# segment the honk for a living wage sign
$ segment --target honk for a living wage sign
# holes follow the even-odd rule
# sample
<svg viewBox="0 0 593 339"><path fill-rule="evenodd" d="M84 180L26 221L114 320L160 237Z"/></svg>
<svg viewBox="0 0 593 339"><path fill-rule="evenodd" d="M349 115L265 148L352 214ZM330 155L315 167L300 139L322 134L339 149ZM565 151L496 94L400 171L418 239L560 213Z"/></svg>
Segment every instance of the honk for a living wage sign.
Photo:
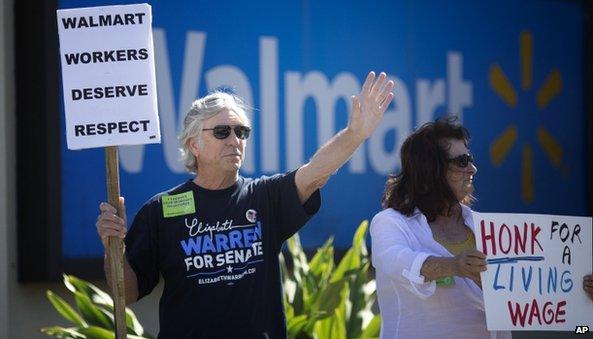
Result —
<svg viewBox="0 0 593 339"><path fill-rule="evenodd" d="M57 10L57 15L62 73L67 142L68 149L79 149L108 146L156 143L160 142L160 134L157 109L157 96L154 63L154 54L151 24L152 20L151 7L147 4L115 6Z"/></svg>
<svg viewBox="0 0 593 339"><path fill-rule="evenodd" d="M487 256L487 271L481 274L488 330L559 330L574 331L578 326L593 326L593 301L583 292L583 276L592 273L592 220L588 217L557 216L548 215L475 213L474 220L477 231L477 248Z"/></svg>

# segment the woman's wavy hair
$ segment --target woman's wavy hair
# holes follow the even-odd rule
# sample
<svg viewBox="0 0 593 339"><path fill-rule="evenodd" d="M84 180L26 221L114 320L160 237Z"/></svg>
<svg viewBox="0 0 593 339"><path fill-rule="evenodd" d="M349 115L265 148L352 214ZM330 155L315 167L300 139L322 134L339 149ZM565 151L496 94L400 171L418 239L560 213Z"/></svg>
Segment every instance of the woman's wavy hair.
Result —
<svg viewBox="0 0 593 339"><path fill-rule="evenodd" d="M450 216L453 207L459 203L447 182L446 176L449 156L448 152L449 144L443 141L447 139L462 140L467 147L470 138L468 130L462 126L454 116L448 116L423 125L405 140L401 149L401 172L397 175L390 175L387 181L382 201L383 208L392 208L407 216L411 215L416 207L427 217L428 221L434 221L437 216L445 213ZM461 202L469 205L475 198L469 194Z"/></svg>

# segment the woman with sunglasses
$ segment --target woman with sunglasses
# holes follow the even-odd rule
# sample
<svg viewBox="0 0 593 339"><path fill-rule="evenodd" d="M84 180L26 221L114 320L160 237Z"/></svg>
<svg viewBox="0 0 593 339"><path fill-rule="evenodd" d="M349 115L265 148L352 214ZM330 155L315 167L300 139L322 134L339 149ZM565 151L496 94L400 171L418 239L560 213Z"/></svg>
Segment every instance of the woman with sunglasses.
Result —
<svg viewBox="0 0 593 339"><path fill-rule="evenodd" d="M485 256L475 248L475 241L472 212L468 206L473 200L473 179L477 170L469 150L469 132L456 122L455 118L441 118L433 122L425 124L406 139L401 148L401 173L388 178L382 202L384 209L373 218L370 231L372 240L372 261L376 271L377 290L382 319L381 338L489 338L493 336L500 338L511 338L510 332L492 332L487 331L479 273L486 270Z"/></svg>

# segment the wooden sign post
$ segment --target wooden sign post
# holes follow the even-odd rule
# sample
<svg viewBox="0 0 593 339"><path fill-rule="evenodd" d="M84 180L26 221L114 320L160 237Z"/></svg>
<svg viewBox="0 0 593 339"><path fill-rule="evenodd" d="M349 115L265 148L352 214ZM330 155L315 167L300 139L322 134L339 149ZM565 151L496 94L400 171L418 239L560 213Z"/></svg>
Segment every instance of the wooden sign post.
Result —
<svg viewBox="0 0 593 339"><path fill-rule="evenodd" d="M138 5L110 6L57 10L57 19L60 47L67 142L68 148L72 150L101 147L106 147L106 175L108 202L118 209L118 216L124 217L119 207L120 196L117 145L160 143L160 130L158 121L156 79L155 74L151 8L147 3ZM112 294L114 299L116 335L118 339L127 337L125 310L124 259L124 244L120 238L111 237L106 250L110 261Z"/></svg>
<svg viewBox="0 0 593 339"><path fill-rule="evenodd" d="M122 239L115 237L110 237L108 244L108 256L110 261L109 265L111 270L110 283L114 301L116 336L118 338L126 338L127 330L126 324L125 309L124 259L124 245ZM117 215L123 217L119 202L120 192L119 177L118 154L118 150L116 146L110 146L105 148L106 178L108 197L108 203L117 208Z"/></svg>

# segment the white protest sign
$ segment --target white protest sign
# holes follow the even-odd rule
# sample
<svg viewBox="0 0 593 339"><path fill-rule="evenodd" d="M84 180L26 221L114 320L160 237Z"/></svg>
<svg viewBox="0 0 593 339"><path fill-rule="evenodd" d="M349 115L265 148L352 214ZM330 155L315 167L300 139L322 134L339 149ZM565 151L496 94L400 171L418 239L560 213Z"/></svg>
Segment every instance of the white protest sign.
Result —
<svg viewBox="0 0 593 339"><path fill-rule="evenodd" d="M58 10L57 15L62 73L67 141L68 149L79 149L110 146L155 143L160 142L160 130L158 122L156 81L154 63L151 7L147 4L112 6Z"/></svg>
<svg viewBox="0 0 593 339"><path fill-rule="evenodd" d="M474 221L477 231L476 241L478 250L487 255L488 269L481 276L486 312L488 330L557 330L574 331L577 326L593 326L593 301L583 292L583 276L592 273L593 252L592 247L592 220L588 217L518 214L474 213Z"/></svg>

